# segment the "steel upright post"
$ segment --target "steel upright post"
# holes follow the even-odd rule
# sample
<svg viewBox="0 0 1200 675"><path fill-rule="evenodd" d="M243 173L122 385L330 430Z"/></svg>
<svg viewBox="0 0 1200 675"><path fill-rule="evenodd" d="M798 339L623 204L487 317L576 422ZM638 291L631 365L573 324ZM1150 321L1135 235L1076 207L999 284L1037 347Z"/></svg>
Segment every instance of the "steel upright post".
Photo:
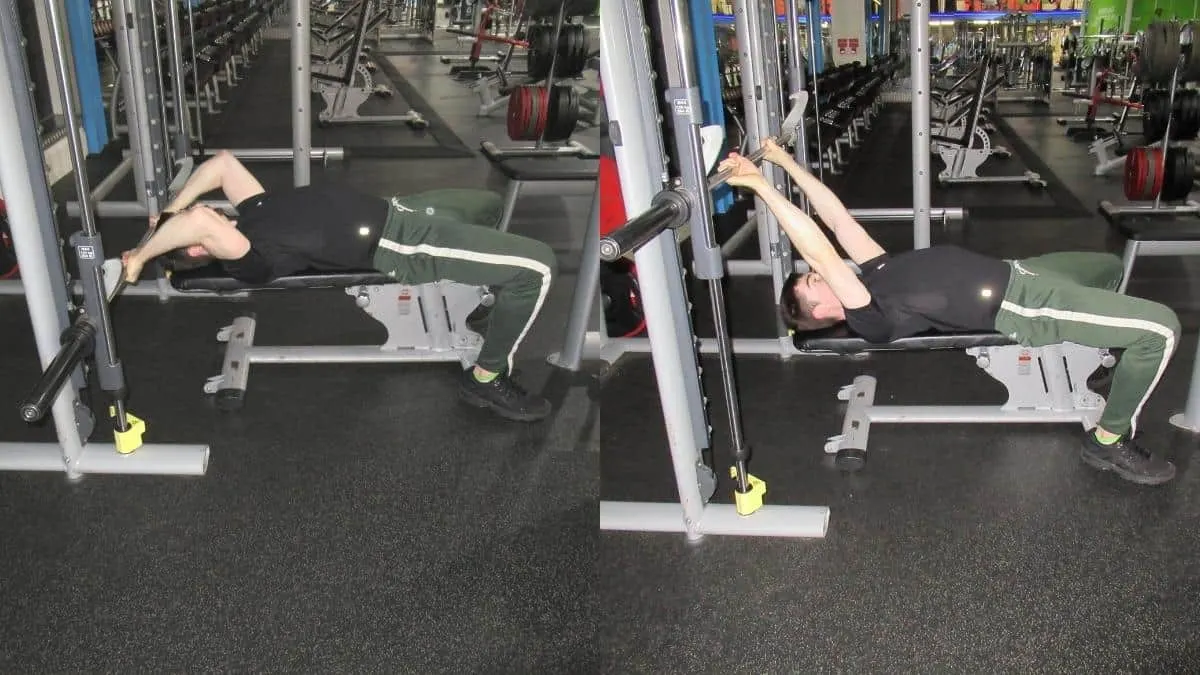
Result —
<svg viewBox="0 0 1200 675"><path fill-rule="evenodd" d="M299 187L310 185L311 180L310 152L311 148L311 54L310 15L311 7L308 0L291 0L292 37L291 42L293 148L293 162L294 186Z"/></svg>
<svg viewBox="0 0 1200 675"><path fill-rule="evenodd" d="M912 91L913 208L914 212L914 249L928 248L931 243L931 181L930 106L929 0L912 0L910 19L911 49L910 63Z"/></svg>

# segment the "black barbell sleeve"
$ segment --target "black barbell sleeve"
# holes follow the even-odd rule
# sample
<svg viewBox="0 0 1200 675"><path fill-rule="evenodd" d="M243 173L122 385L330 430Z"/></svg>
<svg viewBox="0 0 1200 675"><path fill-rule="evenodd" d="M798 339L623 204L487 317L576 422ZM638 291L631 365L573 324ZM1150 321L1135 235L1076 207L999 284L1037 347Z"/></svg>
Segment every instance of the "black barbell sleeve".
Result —
<svg viewBox="0 0 1200 675"><path fill-rule="evenodd" d="M48 412L59 392L83 358L90 354L94 346L96 327L89 317L81 316L62 334L62 346L32 391L20 405L20 415L25 422L32 423L41 420Z"/></svg>
<svg viewBox="0 0 1200 675"><path fill-rule="evenodd" d="M666 230L676 228L683 224L688 219L688 205L685 197L677 192L669 190L658 194L649 208L617 229L601 237L600 244L600 259L605 262L613 262L635 251Z"/></svg>

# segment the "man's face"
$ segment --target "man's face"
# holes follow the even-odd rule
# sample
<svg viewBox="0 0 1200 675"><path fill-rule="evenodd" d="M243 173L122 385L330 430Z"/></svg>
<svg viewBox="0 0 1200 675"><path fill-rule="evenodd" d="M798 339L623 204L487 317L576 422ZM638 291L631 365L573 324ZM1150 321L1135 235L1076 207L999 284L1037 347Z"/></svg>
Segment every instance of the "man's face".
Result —
<svg viewBox="0 0 1200 675"><path fill-rule="evenodd" d="M809 272L802 275L797 281L794 288L797 300L802 306L810 307L813 317L819 319L840 317L841 304L828 284L819 273Z"/></svg>

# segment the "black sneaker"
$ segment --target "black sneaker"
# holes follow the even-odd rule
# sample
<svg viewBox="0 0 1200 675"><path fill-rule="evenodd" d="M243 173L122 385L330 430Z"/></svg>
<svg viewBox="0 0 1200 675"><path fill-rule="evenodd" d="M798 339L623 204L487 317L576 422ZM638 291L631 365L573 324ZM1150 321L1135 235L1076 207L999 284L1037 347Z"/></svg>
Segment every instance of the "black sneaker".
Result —
<svg viewBox="0 0 1200 675"><path fill-rule="evenodd" d="M507 374L501 374L490 382L484 383L478 381L474 376L474 368L469 368L464 373L460 389L460 398L470 405L480 408L489 408L500 416L510 420L528 422L537 421L547 416L553 410L550 402L542 397L528 393Z"/></svg>
<svg viewBox="0 0 1200 675"><path fill-rule="evenodd" d="M1142 485L1159 485L1172 480L1175 475L1175 467L1171 462L1155 456L1132 440L1123 438L1110 445L1101 444L1092 432L1088 432L1084 441L1081 456L1083 461L1094 468L1104 471L1112 471L1124 479Z"/></svg>

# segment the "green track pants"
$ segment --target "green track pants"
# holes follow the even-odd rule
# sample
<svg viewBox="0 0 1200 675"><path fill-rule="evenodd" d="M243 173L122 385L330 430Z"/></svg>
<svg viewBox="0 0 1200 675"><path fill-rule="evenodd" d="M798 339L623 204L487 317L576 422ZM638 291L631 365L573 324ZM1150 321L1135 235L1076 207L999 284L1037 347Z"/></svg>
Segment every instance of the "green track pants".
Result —
<svg viewBox="0 0 1200 675"><path fill-rule="evenodd" d="M438 190L391 199L391 210L374 257L375 268L401 283L415 285L443 281L490 287L495 299L488 321L483 345L476 364L485 370L502 373L511 372L514 355L541 310L557 270L555 253L544 242L495 230L503 211L503 199L497 194L481 190Z"/></svg>
<svg viewBox="0 0 1200 675"><path fill-rule="evenodd" d="M1176 314L1169 308L1158 303L1117 293L1122 274L1122 263L1118 257L1104 253L1064 252L1009 262L1014 270L996 321L996 329L1022 344L1035 347L1064 342L1099 348L1123 348L1124 352L1115 370L1110 393L1098 426L1114 434L1135 434L1138 415L1163 374L1179 340L1180 324Z"/></svg>

